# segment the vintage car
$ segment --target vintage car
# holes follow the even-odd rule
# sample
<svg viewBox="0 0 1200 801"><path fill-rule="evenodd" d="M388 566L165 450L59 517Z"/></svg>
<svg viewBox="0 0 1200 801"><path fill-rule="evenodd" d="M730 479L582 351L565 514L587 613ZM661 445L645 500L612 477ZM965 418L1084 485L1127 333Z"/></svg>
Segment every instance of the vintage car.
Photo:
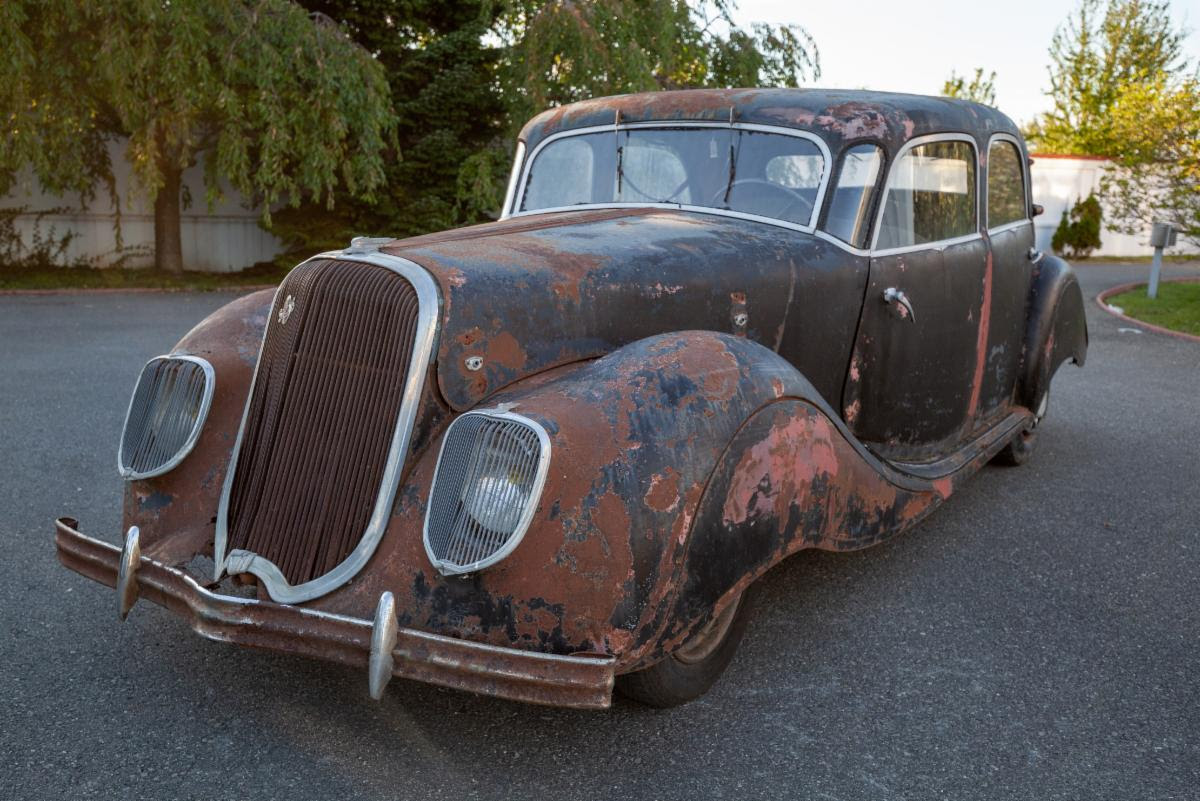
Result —
<svg viewBox="0 0 1200 801"><path fill-rule="evenodd" d="M524 127L500 221L406 240L364 239L299 264L276 291L252 293L220 309L142 369L128 409L117 462L126 485L121 547L84 535L73 518L57 520L57 555L67 567L114 588L121 619L140 598L168 607L203 637L363 666L374 698L393 675L528 702L596 708L609 706L614 688L651 705L676 705L703 694L731 660L750 612L752 584L774 565L800 549L859 550L914 526L990 459L1022 464L1033 451L1052 375L1065 360L1083 364L1088 340L1080 289L1066 262L1035 250L1026 148L1013 121L991 108L960 100L869 92L777 89L662 92L598 99L546 111Z"/></svg>

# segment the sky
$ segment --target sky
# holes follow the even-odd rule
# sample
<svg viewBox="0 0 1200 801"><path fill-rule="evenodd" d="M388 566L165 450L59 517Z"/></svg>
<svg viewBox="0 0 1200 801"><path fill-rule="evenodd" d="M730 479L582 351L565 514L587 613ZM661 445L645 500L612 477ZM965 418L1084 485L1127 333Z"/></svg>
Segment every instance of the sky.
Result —
<svg viewBox="0 0 1200 801"><path fill-rule="evenodd" d="M921 94L938 94L952 71L970 78L977 67L996 72L996 106L1022 125L1050 106L1044 93L1048 88L1049 47L1056 27L1066 20L1076 5L1076 0L1006 0L984 3L977 0L920 0L908 3L878 0L808 3L797 0L739 0L735 20L742 26L752 21L799 23L814 37L820 54L821 78L812 85L831 88L891 90ZM1200 0L1171 0L1173 19L1191 32L1184 46L1189 58L1200 61Z"/></svg>

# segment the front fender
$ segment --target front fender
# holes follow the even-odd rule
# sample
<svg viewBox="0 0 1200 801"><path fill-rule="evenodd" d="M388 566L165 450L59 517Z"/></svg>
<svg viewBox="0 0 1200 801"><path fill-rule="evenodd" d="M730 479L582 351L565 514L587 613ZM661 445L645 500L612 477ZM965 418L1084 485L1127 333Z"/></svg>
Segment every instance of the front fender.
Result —
<svg viewBox="0 0 1200 801"><path fill-rule="evenodd" d="M191 453L173 470L157 477L126 482L124 501L123 528L137 524L141 530L141 545L146 555L172 562L199 552L211 552L214 524L221 489L237 433L275 290L271 289L251 293L225 305L200 322L168 352L202 357L214 367L215 391L206 422Z"/></svg>
<svg viewBox="0 0 1200 801"><path fill-rule="evenodd" d="M1017 391L1017 403L1033 410L1049 387L1050 380L1059 367L1069 359L1081 367L1085 362L1088 345L1088 334L1082 292L1073 269L1065 260L1047 253L1037 265L1033 279L1020 378Z"/></svg>
<svg viewBox="0 0 1200 801"><path fill-rule="evenodd" d="M401 624L481 642L557 653L604 652L618 656L618 671L631 669L656 643L673 610L675 580L702 491L726 446L754 410L798 390L799 373L774 353L753 342L712 332L690 331L645 338L590 362L574 364L527 380L488 399L542 424L552 444L549 471L534 519L518 547L503 561L470 576L442 576L430 565L420 534L436 457L436 446L422 455L399 493L392 522L370 564L356 580L316 602L331 612L358 613L371 608L384 590L394 593Z"/></svg>

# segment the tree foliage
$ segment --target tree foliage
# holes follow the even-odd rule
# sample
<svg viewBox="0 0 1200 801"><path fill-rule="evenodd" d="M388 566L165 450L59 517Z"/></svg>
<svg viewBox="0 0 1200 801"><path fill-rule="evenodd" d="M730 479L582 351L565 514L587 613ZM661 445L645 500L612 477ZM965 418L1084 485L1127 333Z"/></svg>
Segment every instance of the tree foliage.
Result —
<svg viewBox="0 0 1200 801"><path fill-rule="evenodd" d="M79 191L87 201L99 184L113 185L107 142L127 137L126 156L139 187L155 204L158 267L180 270L179 211L182 170L203 161L207 199L212 203L220 196L222 178L268 213L278 203L296 204L307 198L330 204L339 190L368 199L384 179L385 155L394 140L395 120L383 71L370 53L352 43L337 26L313 18L288 0L119 0L81 4L64 0L6 0L0 7L0 36L8 45L2 57L6 80L0 83L0 112L7 128L0 142L0 191L8 190L18 170L28 165L41 185L52 192Z"/></svg>
<svg viewBox="0 0 1200 801"><path fill-rule="evenodd" d="M1152 220L1172 221L1188 238L1200 243L1200 84L1194 67L1183 54L1184 31L1173 25L1166 0L1084 0L1066 24L1057 31L1052 44L1051 91L1055 107L1035 124L1029 134L1039 148L1055 152L1108 157L1113 165L1102 176L1101 191L1110 229L1139 235Z"/></svg>
<svg viewBox="0 0 1200 801"><path fill-rule="evenodd" d="M338 20L354 39L373 52L386 70L399 113L399 139L404 160L387 165L389 193L374 204L339 205L346 213L338 218L312 206L284 216L277 228L295 247L290 259L321 246L344 241L351 234L409 235L492 218L498 214L518 132L525 121L545 108L595 96L660 89L708 86L793 86L820 73L817 50L810 37L798 26L734 25L731 0L473 0L454 4L428 0L304 0L305 6Z"/></svg>
<svg viewBox="0 0 1200 801"><path fill-rule="evenodd" d="M995 86L996 72L993 71L985 77L983 68L977 68L969 81L965 76L960 76L953 70L950 76L944 83L941 92L942 96L968 100L991 106L995 106L996 94Z"/></svg>
<svg viewBox="0 0 1200 801"><path fill-rule="evenodd" d="M1029 134L1039 148L1055 153L1110 156L1120 146L1112 126L1112 111L1120 96L1132 87L1154 84L1160 75L1177 76L1189 69L1183 54L1184 33L1173 26L1167 0L1082 0L1074 13L1056 31L1051 44L1050 92L1054 107L1033 124Z"/></svg>
<svg viewBox="0 0 1200 801"><path fill-rule="evenodd" d="M1195 77L1175 81L1161 72L1153 81L1130 85L1118 94L1111 111L1111 129L1113 138L1122 144L1112 154L1116 168L1105 173L1100 184L1110 213L1110 229L1138 235L1153 221L1169 222L1179 229L1182 236L1200 246L1200 82Z"/></svg>

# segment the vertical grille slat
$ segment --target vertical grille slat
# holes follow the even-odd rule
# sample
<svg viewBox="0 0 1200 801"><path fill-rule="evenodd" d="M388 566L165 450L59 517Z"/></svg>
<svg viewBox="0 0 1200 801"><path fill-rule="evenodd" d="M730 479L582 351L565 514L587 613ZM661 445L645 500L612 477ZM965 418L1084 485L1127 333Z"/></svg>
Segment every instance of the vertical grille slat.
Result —
<svg viewBox="0 0 1200 801"><path fill-rule="evenodd" d="M228 503L228 549L248 551L271 561L293 587L327 574L347 558L362 539L376 505L400 411L417 334L420 309L416 290L408 280L392 270L362 261L311 260L292 271L278 291L265 338L253 394L249 403Z"/></svg>
<svg viewBox="0 0 1200 801"><path fill-rule="evenodd" d="M531 420L511 413L467 412L455 420L446 432L430 497L425 525L425 544L432 561L443 573L463 573L477 570L499 561L517 545L528 526L539 500L549 463L549 440L544 430Z"/></svg>
<svg viewBox="0 0 1200 801"><path fill-rule="evenodd" d="M118 463L121 474L128 479L148 478L168 472L190 452L204 423L214 390L215 378L211 365L197 357L180 355L156 357L146 364L140 375L129 406L119 448Z"/></svg>

